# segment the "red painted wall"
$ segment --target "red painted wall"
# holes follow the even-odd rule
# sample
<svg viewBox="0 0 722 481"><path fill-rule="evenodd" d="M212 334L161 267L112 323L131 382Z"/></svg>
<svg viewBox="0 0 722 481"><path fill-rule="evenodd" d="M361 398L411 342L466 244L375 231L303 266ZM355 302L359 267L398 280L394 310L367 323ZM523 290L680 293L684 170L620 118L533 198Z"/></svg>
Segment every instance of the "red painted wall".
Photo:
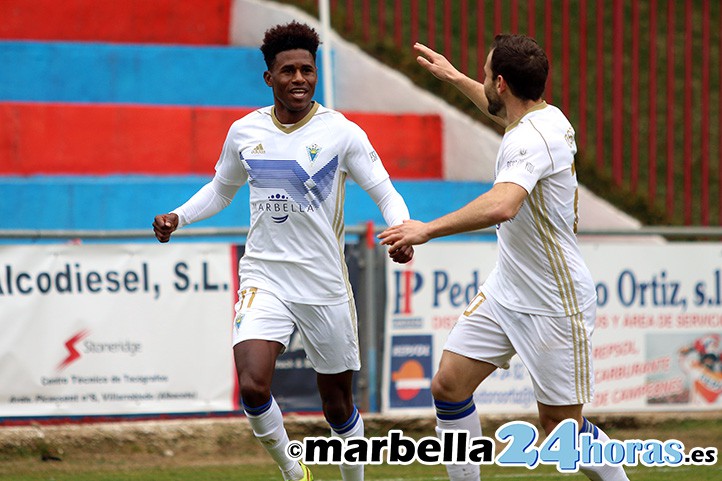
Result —
<svg viewBox="0 0 722 481"><path fill-rule="evenodd" d="M2 9L0 25L0 39L34 40L95 41L130 43L213 44L222 45L229 44L229 33L231 0L2 0Z"/></svg>
<svg viewBox="0 0 722 481"><path fill-rule="evenodd" d="M440 116L436 115L345 113L346 117L361 126L366 132L392 178L419 179L443 179L442 144L442 121Z"/></svg>
<svg viewBox="0 0 722 481"><path fill-rule="evenodd" d="M64 174L97 175L114 174L211 175L230 124L253 109L246 108L178 107L101 104L59 104L9 102L0 104L0 175ZM366 131L392 177L399 179L442 179L442 143L441 120L438 115L399 115L346 113L347 117L358 124Z"/></svg>

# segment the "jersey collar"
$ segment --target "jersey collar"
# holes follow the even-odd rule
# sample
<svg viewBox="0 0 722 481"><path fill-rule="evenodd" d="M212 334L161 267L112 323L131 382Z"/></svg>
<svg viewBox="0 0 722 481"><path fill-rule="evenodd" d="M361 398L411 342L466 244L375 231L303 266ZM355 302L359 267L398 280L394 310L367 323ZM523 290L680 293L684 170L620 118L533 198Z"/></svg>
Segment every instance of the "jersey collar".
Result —
<svg viewBox="0 0 722 481"><path fill-rule="evenodd" d="M508 132L514 128L520 123L522 119L530 113L536 111L546 108L548 104L544 100L538 104L534 106L529 109L517 120L505 128L505 133Z"/></svg>
<svg viewBox="0 0 722 481"><path fill-rule="evenodd" d="M289 134L299 129L308 123L317 111L320 105L319 103L314 101L313 105L311 109L306 115L306 116L299 121L291 125L287 126L281 123L277 118L275 114L275 107L272 107L271 114L272 120L275 126L284 133Z"/></svg>

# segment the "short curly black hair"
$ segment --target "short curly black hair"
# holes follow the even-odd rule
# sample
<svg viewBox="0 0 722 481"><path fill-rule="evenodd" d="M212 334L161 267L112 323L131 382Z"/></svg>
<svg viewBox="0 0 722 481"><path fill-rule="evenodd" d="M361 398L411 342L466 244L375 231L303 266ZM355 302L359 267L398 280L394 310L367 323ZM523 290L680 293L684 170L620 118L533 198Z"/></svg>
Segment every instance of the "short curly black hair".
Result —
<svg viewBox="0 0 722 481"><path fill-rule="evenodd" d="M303 49L308 50L312 55L315 62L316 54L320 41L318 33L312 28L306 24L293 21L287 24L274 26L265 32L262 46L260 48L263 54L265 62L268 68L271 69L278 53L288 50L299 49Z"/></svg>

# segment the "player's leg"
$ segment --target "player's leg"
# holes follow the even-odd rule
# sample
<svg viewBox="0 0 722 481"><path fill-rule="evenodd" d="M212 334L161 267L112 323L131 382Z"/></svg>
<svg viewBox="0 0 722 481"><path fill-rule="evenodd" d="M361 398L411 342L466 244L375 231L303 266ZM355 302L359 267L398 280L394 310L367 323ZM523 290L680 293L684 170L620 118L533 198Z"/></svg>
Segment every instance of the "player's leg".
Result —
<svg viewBox="0 0 722 481"><path fill-rule="evenodd" d="M431 388L434 399L442 400L448 402L460 402L470 398L480 383L496 370L497 366L487 362L469 358L451 351L445 350L442 355L438 369L432 380Z"/></svg>
<svg viewBox="0 0 722 481"><path fill-rule="evenodd" d="M479 384L483 381L499 367L506 368L514 352L507 338L494 318L494 314L484 294L479 292L460 317L448 337L437 372L434 376L431 388L435 406L437 422L436 432L439 437L443 436L444 431L461 430L468 431L471 438L482 436L481 424L473 399L473 394ZM464 465L450 464L445 467L451 481L478 481L480 477L480 469L478 465L468 464Z"/></svg>
<svg viewBox="0 0 722 481"><path fill-rule="evenodd" d="M571 316L546 316L526 314L520 314L516 317L510 316L504 326L519 356L529 371L537 400L541 426L548 435L560 422L569 419L576 419L581 431L596 432L600 441L608 440L605 434L582 417L583 404L593 401L594 386L591 337L594 329L596 306L592 305L582 312ZM628 479L621 466L604 466L581 467L580 470L590 479L598 481L624 481Z"/></svg>
<svg viewBox="0 0 722 481"><path fill-rule="evenodd" d="M284 348L280 342L252 339L243 341L235 345L233 350L241 397L243 404L254 409L268 403L271 398L271 383L275 367L276 360Z"/></svg>
<svg viewBox="0 0 722 481"><path fill-rule="evenodd" d="M293 304L293 311L296 316L297 326L307 356L317 375L317 383L324 414L331 428L332 435L344 438L364 436L364 423L353 401L352 387L353 371L360 370L360 360L357 336L355 307L352 301L343 304L326 306L317 306ZM364 476L364 465L340 465L343 481L362 481Z"/></svg>
<svg viewBox="0 0 722 481"><path fill-rule="evenodd" d="M296 461L289 459L286 455L286 449L289 439L283 423L282 413L271 393L271 385L276 359L288 344L293 328L293 323L282 302L270 293L253 289L241 291L233 330L234 356L242 404L255 436L278 465L286 481L311 480L310 473Z"/></svg>
<svg viewBox="0 0 722 481"><path fill-rule="evenodd" d="M353 401L352 390L352 383L353 371L349 370L338 374L317 374L317 381L325 418L331 427L332 435L343 438L364 437L364 424L359 412ZM340 465L343 481L360 481L364 479L364 465Z"/></svg>
<svg viewBox="0 0 722 481"><path fill-rule="evenodd" d="M332 427L342 427L352 416L357 410L353 402L352 383L353 375L353 371L348 370L337 374L327 374L317 373L317 384L322 403L322 409L325 417Z"/></svg>
<svg viewBox="0 0 722 481"><path fill-rule="evenodd" d="M576 420L579 426L582 426L583 422L582 410L583 404L567 405L549 405L539 402L537 402L540 423L542 428L547 435L560 423L566 420L571 419Z"/></svg>
<svg viewBox="0 0 722 481"><path fill-rule="evenodd" d="M481 437L482 430L480 421L473 398L473 393L477 386L495 370L496 366L486 362L473 359L448 351L443 351L439 367L433 378L431 388L436 414L436 435L441 438L445 431L468 431L470 438ZM450 481L478 481L480 477L480 466L471 464L447 464L446 468Z"/></svg>
<svg viewBox="0 0 722 481"><path fill-rule="evenodd" d="M548 405L538 402L538 406L540 421L542 427L547 435L560 423L568 419L573 419L577 421L580 433L590 433L595 440L603 443L611 440L602 430L592 423L582 415L582 411L583 405L554 406ZM601 465L599 466L581 466L580 471L586 475L591 481L628 481L629 479L621 465Z"/></svg>
<svg viewBox="0 0 722 481"><path fill-rule="evenodd" d="M234 345L234 354L239 382L242 404L255 436L278 465L285 480L297 480L304 479L304 472L298 462L290 459L286 455L286 447L289 441L288 435L283 424L282 412L271 394L270 387L276 359L283 349L283 345L275 341L257 340L247 340Z"/></svg>

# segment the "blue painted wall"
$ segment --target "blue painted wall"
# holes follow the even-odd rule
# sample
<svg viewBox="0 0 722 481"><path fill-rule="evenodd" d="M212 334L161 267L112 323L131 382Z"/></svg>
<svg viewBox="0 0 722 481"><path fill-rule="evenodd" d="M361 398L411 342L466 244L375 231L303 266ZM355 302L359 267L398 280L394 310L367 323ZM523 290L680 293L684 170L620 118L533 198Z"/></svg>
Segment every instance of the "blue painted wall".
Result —
<svg viewBox="0 0 722 481"><path fill-rule="evenodd" d="M258 107L270 104L272 97L261 76L266 69L260 49L245 47L200 47L51 42L5 42L0 43L0 100L58 102L125 103L169 105L236 106ZM320 75L315 98L322 100L323 85ZM321 69L321 56L319 51L318 64Z"/></svg>
<svg viewBox="0 0 722 481"><path fill-rule="evenodd" d="M0 177L0 229L141 229L149 227L154 215L169 211L183 203L211 178L203 176L163 177L143 176L75 177L36 176L30 177ZM394 185L406 201L413 218L426 221L455 210L489 189L491 184L472 182L427 181L395 181ZM347 225L373 221L379 224L385 224L380 212L369 196L357 184L350 183L347 187L345 213ZM243 186L230 206L216 216L198 223L197 227L237 227L249 225L250 217L247 186Z"/></svg>

